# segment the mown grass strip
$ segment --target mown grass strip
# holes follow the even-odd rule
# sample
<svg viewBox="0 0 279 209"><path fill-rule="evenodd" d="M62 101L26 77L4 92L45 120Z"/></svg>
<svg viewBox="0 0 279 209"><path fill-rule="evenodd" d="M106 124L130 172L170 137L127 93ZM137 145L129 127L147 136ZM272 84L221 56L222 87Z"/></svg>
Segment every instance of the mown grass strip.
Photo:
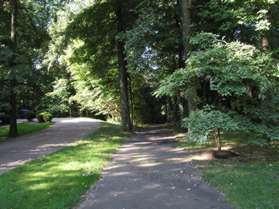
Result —
<svg viewBox="0 0 279 209"><path fill-rule="evenodd" d="M72 207L79 202L81 195L85 193L89 188L97 182L101 175L102 170L107 162L111 160L111 156L128 136L128 134L121 131L118 125L105 124L97 131L85 139L80 141L73 146L30 163L26 164L0 176L0 208L3 209L55 209L67 209Z"/></svg>
<svg viewBox="0 0 279 209"><path fill-rule="evenodd" d="M18 126L18 132L19 136L20 136L24 135L38 132L42 130L50 127L52 125L49 123L31 123L27 122L25 123L19 123ZM0 126L0 142L2 139L2 141L6 139L8 136L9 131L9 127L7 126Z"/></svg>

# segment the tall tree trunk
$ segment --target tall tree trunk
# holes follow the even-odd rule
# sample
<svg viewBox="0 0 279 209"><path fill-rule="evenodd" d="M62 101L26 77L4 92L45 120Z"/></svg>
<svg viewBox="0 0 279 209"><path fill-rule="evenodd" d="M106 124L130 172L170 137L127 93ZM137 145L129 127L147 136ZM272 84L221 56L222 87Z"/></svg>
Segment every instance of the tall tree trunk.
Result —
<svg viewBox="0 0 279 209"><path fill-rule="evenodd" d="M10 125L9 136L11 137L15 137L18 135L17 126L17 116L16 111L17 113L16 93L15 89L16 83L16 75L14 67L15 63L15 55L13 55L13 59L12 57L10 68L11 66L11 72L10 91ZM10 37L12 44L13 51L15 54L17 46L16 45L16 31L17 11L17 0L10 0L11 12L11 32Z"/></svg>
<svg viewBox="0 0 279 209"><path fill-rule="evenodd" d="M183 39L182 21L182 18L179 17L179 15L175 15L176 26L180 32L180 39L178 47L178 53L177 51L178 57L178 68L185 68L185 61L186 61ZM185 97L179 94L177 97L178 106L179 112L179 119L180 119L179 123L179 127L181 126L181 122L184 118L185 117L185 113L187 113L185 106ZM177 4L180 8L181 7L180 0L177 0Z"/></svg>
<svg viewBox="0 0 279 209"><path fill-rule="evenodd" d="M120 88L120 95L121 115L121 121L123 129L127 131L132 131L133 127L132 122L130 116L129 100L128 87L128 73L126 57L124 43L121 39L117 38L116 39L117 48L118 62L119 68ZM125 32L125 29L123 17L123 12L121 0L116 0L116 4L117 26L118 34Z"/></svg>
<svg viewBox="0 0 279 209"><path fill-rule="evenodd" d="M191 14L192 0L181 0L182 18L182 37L184 50L183 51L183 59L186 60L187 60L190 50L190 46L191 26ZM197 96L197 92L196 85L193 85L192 87L187 90L191 93L189 94L187 98L188 102L188 110L189 114L197 109L197 105L195 99L196 101Z"/></svg>
<svg viewBox="0 0 279 209"><path fill-rule="evenodd" d="M130 106L130 117L132 122L132 126L134 126L135 119L134 116L135 116L134 113L134 105L135 107L134 102L134 96L132 86L132 81L130 76L128 76L128 84L129 90Z"/></svg>
<svg viewBox="0 0 279 209"><path fill-rule="evenodd" d="M183 51L183 57L184 61L187 60L190 49L190 43L189 43L191 32L191 12L192 0L181 0L182 18L182 38L184 50Z"/></svg>

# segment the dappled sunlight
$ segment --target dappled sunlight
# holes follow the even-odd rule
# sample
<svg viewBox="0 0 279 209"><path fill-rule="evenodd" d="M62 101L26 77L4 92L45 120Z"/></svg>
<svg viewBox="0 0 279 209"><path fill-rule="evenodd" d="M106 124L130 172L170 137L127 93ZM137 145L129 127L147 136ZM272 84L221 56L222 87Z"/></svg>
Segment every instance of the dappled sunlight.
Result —
<svg viewBox="0 0 279 209"><path fill-rule="evenodd" d="M133 156L132 162L137 162L141 163L144 162L150 162L152 160L152 156L144 156L140 157L140 156L135 157Z"/></svg>
<svg viewBox="0 0 279 209"><path fill-rule="evenodd" d="M54 119L55 122L62 123L62 124L65 123L85 123L83 122L90 123L94 123L101 122L101 120L94 119L90 118L69 118L71 119L67 118L63 119L62 118L60 119Z"/></svg>
<svg viewBox="0 0 279 209"><path fill-rule="evenodd" d="M10 168L14 168L18 166L22 165L31 160L14 160L16 161L12 161L7 163L2 163L0 166L0 173L10 169Z"/></svg>
<svg viewBox="0 0 279 209"><path fill-rule="evenodd" d="M141 162L137 165L140 167L153 167L163 164L160 162Z"/></svg>
<svg viewBox="0 0 279 209"><path fill-rule="evenodd" d="M145 142L137 142L133 144L140 145L147 145L153 143L151 142L147 142L149 141ZM132 146L131 144L130 146Z"/></svg>
<svg viewBox="0 0 279 209"><path fill-rule="evenodd" d="M28 187L28 190L35 191L42 190L46 190L50 188L51 184L49 183L39 183L31 185Z"/></svg>
<svg viewBox="0 0 279 209"><path fill-rule="evenodd" d="M125 147L124 145L121 149L121 151L131 151L137 149L131 145L126 145Z"/></svg>
<svg viewBox="0 0 279 209"><path fill-rule="evenodd" d="M156 141L157 140L169 140L170 139L174 140L177 138L174 136L164 136L166 137L158 136L151 136L153 137L148 137L148 139Z"/></svg>
<svg viewBox="0 0 279 209"><path fill-rule="evenodd" d="M71 161L66 164L62 164L61 166L59 166L62 170L67 171L79 170L81 169L90 170L92 167L92 162L85 162L75 161Z"/></svg>
<svg viewBox="0 0 279 209"><path fill-rule="evenodd" d="M131 174L130 172L120 172L108 173L110 172L106 173L110 176L116 177L119 176L125 176Z"/></svg>
<svg viewBox="0 0 279 209"><path fill-rule="evenodd" d="M125 166L123 165L108 165L105 169L104 167L104 171L108 171L114 169L119 169Z"/></svg>
<svg viewBox="0 0 279 209"><path fill-rule="evenodd" d="M194 160L197 161L205 161L212 160L214 159L212 153L213 152L205 152L201 153L195 154L185 158L185 162L190 162Z"/></svg>
<svg viewBox="0 0 279 209"><path fill-rule="evenodd" d="M65 148L63 147L68 147L73 146L78 144L76 143L57 143L53 144L45 144L38 147L38 149L32 150L31 149L31 153L33 151L40 151L41 148L45 149L52 148L56 148L60 147Z"/></svg>

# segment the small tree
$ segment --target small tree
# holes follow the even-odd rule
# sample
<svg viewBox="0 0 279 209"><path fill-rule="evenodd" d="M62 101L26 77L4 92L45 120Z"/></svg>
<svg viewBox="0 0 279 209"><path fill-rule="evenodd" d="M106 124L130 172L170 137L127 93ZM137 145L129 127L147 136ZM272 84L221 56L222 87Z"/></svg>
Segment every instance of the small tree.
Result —
<svg viewBox="0 0 279 209"><path fill-rule="evenodd" d="M193 140L199 140L200 136L208 136L209 134L213 134L214 140L216 141L216 145L219 151L223 150L222 149L222 143L221 138L222 132L227 132L234 131L238 130L238 126L237 122L226 113L220 112L222 111L213 110L209 110L203 109L205 110L200 110L192 113L189 118L184 119L183 124L183 126L191 130L189 138Z"/></svg>

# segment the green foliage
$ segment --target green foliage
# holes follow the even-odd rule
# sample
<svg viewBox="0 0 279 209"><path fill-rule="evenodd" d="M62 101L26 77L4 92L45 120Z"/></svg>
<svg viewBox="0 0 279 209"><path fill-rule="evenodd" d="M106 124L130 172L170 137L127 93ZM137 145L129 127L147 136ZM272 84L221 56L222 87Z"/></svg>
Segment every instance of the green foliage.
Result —
<svg viewBox="0 0 279 209"><path fill-rule="evenodd" d="M253 46L237 42L233 42L227 43L221 40L217 40L215 35L206 33L207 34L200 34L192 39L192 42L196 51L192 52L187 62L186 68L178 70L164 80L155 93L156 96L168 96L183 95L187 98L192 97L190 90L195 86L201 92L203 87L208 85L207 99L205 99L203 94L199 94L198 102L200 107L207 105L213 105L222 111L231 112L235 120L240 123L243 130L255 132L270 140L278 140L278 94L279 90L278 85L278 81L279 71L277 63L270 53L264 53L258 50ZM206 44L207 48L202 47Z"/></svg>
<svg viewBox="0 0 279 209"><path fill-rule="evenodd" d="M207 136L211 133L213 133L216 135L217 131L222 131L229 132L238 131L239 129L238 123L228 114L220 111L207 109L202 110L196 111L191 114L190 114L189 118L184 119L183 124L182 126L189 129L190 131L190 138L194 140L194 141L199 139L199 136Z"/></svg>
<svg viewBox="0 0 279 209"><path fill-rule="evenodd" d="M52 121L52 117L53 117L51 113L47 112L42 112L38 114L37 113L37 118L39 123L51 122Z"/></svg>
<svg viewBox="0 0 279 209"><path fill-rule="evenodd" d="M190 43L192 46L194 51L205 50L212 48L221 41L218 39L218 35L212 34L214 33L210 33L202 32L204 33L199 33L194 36L190 39Z"/></svg>
<svg viewBox="0 0 279 209"><path fill-rule="evenodd" d="M261 109L258 108L254 108L255 112L251 112L247 115L242 115L235 113L232 114L232 117L237 121L238 121L240 129L242 132L251 133L257 134L260 138L268 142L275 141L279 141L279 132L278 121L274 122L275 121L264 121L269 117L266 115L257 116L258 111ZM269 115L272 110L271 111L265 110ZM277 118L277 113L275 113L275 114ZM250 110L253 111L253 109ZM263 120L260 119L263 118Z"/></svg>
<svg viewBox="0 0 279 209"><path fill-rule="evenodd" d="M253 96L260 98L264 98L268 91L272 90L276 83L274 83L278 76L278 68L275 61L272 58L270 54L262 53L253 46L237 42L226 43L220 40L217 42L215 38L211 48L204 49L203 44L211 40L214 35L209 36L207 35L199 35L191 40L195 45L198 50L192 53L188 60L186 69L182 69L175 72L164 81L156 92L156 95L160 96L167 95L173 95L178 91L182 91L192 85L193 81L196 79L207 79L210 83L210 88L212 91L216 91L222 96L246 96L255 93ZM204 37L210 38L205 42ZM202 47L198 47L199 44Z"/></svg>
<svg viewBox="0 0 279 209"><path fill-rule="evenodd" d="M55 82L53 86L53 92L48 93L42 101L40 109L45 109L56 114L60 115L71 110L73 105L81 112L107 116L116 119L120 117L119 104L118 75L115 48L115 39L116 33L114 8L111 2L97 2L93 4L87 3L82 4L74 3L75 11L70 7L65 11L61 12L61 15L56 23L51 26L51 35L52 39L48 55L45 60L49 67L52 71L56 70L61 72L64 85L59 86L60 91L59 93Z"/></svg>
<svg viewBox="0 0 279 209"><path fill-rule="evenodd" d="M71 86L68 80L64 79L58 79L60 80L56 80L53 84L53 90L50 92L46 93L46 95L42 98L40 103L38 107L37 106L38 111L46 110L47 111L53 114L58 116L65 115L70 111L70 107L71 103L70 99L71 93Z"/></svg>
<svg viewBox="0 0 279 209"><path fill-rule="evenodd" d="M142 2L142 5L138 5L139 1L123 1L126 26L127 33L117 34L115 7L115 2L111 1L104 1L92 4L86 3L80 5L75 3L76 11L66 11L59 17L58 22L52 25L50 29L52 39L50 44L50 48L45 60L51 71L58 71L62 72L62 78L67 79L72 87L68 101L77 105L80 112L98 115L103 115L114 120L119 120L120 116L119 72L118 68L115 44L115 39L122 39L126 44L127 64L129 68L130 100L132 112L135 120L140 122L145 121L154 121L153 117L146 113L144 105L156 101L149 92L145 90L154 88L150 82L154 78L146 79L151 74L147 73L138 72L139 67L143 71L142 65L135 65L136 60L132 53L135 48L140 37L136 37L141 34L132 32L140 28L135 25L136 17L133 12L137 6L142 7L147 2ZM59 100L55 99L48 94L42 101L40 109L47 110L54 113L53 109L63 109L61 105L63 99L59 96ZM158 112L155 114L160 115L160 108L154 108ZM138 55L140 51L134 51ZM58 88L53 87L54 90Z"/></svg>
<svg viewBox="0 0 279 209"><path fill-rule="evenodd" d="M164 107L164 112L170 120L181 120L187 113L187 98L191 98L200 108L208 104L216 106L221 112L233 111L246 118L253 124L262 126L261 130L269 138L276 138L276 127L278 123L276 99L278 95L278 62L273 58L278 57L279 4L277 0L264 1L256 0L192 1L191 34L196 34L191 40L191 51L183 52L183 45L180 1L174 0L167 1L161 0L155 1L149 0L121 1L126 31L117 34L117 22L116 1L109 0L103 1L74 1L48 0L42 1L20 0L17 25L17 50L12 49L10 39L10 9L8 0L0 4L0 89L0 105L1 111L9 112L8 99L11 79L15 79L18 107L22 106L39 111L47 111L60 116L85 114L102 114L117 120L120 116L120 100L116 40L122 40L125 44L125 53L128 68L131 99L130 104L135 120L142 122L150 118L147 108L152 112L156 111L159 117ZM263 38L268 39L270 51L262 52L260 43ZM149 93L157 88L155 95L161 99L153 98ZM184 65L185 53L190 56L184 70ZM150 108L151 104L157 107ZM14 63L9 62L14 58Z"/></svg>
<svg viewBox="0 0 279 209"><path fill-rule="evenodd" d="M271 1L259 0L253 1L247 0L243 1L241 0L237 0L229 1L231 0L219 1L211 0L200 6L199 1L197 4L198 11L196 11L197 15L196 18L197 28L204 28L202 29L208 32L211 32L225 36L227 40L232 40L236 39L258 46L263 34L278 33L276 30L276 23L274 19L278 18L278 14L279 13L275 14L278 8L278 0ZM207 28L203 27L207 22ZM274 38L270 37L272 39Z"/></svg>
<svg viewBox="0 0 279 209"><path fill-rule="evenodd" d="M17 98L17 104L18 108L23 106L29 109L35 109L45 92L49 91L48 86L53 80L53 74L47 71L46 67L42 64L43 57L48 48L49 37L48 32L49 23L52 22L58 7L61 7L64 1L58 0L35 1L27 0L17 0L19 7L18 5L16 24L16 43L14 46L10 40L10 14L11 10L9 1L1 1L0 6L0 89L0 104L1 111L9 112L9 101L6 99L10 97L11 80L15 80L15 86L12 86L15 90Z"/></svg>

